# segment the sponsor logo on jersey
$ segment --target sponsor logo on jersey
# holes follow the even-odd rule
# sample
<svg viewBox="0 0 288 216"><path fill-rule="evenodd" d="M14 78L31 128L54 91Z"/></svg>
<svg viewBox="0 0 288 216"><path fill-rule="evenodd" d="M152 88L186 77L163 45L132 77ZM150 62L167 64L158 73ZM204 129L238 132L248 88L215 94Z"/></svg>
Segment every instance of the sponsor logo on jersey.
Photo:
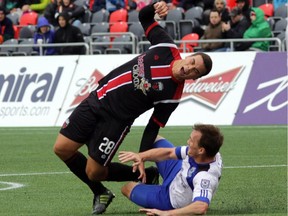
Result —
<svg viewBox="0 0 288 216"><path fill-rule="evenodd" d="M136 89L140 89L143 93L145 95L147 95L147 90L148 92L151 87L151 82L150 84L146 78L145 79L144 63L143 58L144 58L146 54L145 54L138 56L138 62L137 64L133 66L132 73L133 82L135 90Z"/></svg>

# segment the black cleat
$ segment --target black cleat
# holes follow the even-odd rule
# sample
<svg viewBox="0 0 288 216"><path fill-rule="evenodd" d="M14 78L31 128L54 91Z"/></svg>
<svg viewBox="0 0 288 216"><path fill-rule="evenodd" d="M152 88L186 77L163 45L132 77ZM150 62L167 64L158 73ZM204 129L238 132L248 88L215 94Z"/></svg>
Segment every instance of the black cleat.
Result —
<svg viewBox="0 0 288 216"><path fill-rule="evenodd" d="M149 167L145 170L146 174L146 184L158 185L159 183L159 173L157 168L152 166L150 167Z"/></svg>
<svg viewBox="0 0 288 216"><path fill-rule="evenodd" d="M101 214L105 212L106 210L106 209L112 201L115 196L110 190L106 189L107 190L103 193L99 195L94 195L93 204L93 209L92 214L95 215Z"/></svg>

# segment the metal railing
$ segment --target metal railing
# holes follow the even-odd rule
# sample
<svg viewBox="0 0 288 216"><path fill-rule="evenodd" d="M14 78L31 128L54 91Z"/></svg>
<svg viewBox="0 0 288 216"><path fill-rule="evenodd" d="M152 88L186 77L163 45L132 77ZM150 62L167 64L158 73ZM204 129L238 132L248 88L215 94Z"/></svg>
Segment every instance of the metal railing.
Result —
<svg viewBox="0 0 288 216"><path fill-rule="evenodd" d="M134 54L138 53L139 52L135 49L137 48L136 37L133 33L129 32L106 32L102 32L100 33L92 33L90 37L90 43L89 41L90 47L90 54L94 54L95 46L107 46L111 48L115 47L128 46L130 47L131 45L131 53ZM117 37L128 37L129 39L130 40L125 40L119 39L121 40L115 41L116 36ZM102 39L106 37L106 41ZM108 41L107 39L108 37Z"/></svg>
<svg viewBox="0 0 288 216"><path fill-rule="evenodd" d="M54 47L77 46L84 46L86 51L85 54L88 55L93 55L95 50L95 46L106 46L107 48L127 46L131 47L131 52L128 53L137 54L146 50L150 45L149 41L138 41L134 34L129 32L119 33L93 33L86 42L76 43L66 43L44 44L4 44L0 45L0 48L5 47L9 48L32 47L39 47L39 55L42 56L43 54L43 49L46 47ZM183 53L187 52L188 48L187 44L194 43L199 43L197 44L206 43L211 43L220 42L224 43L229 44L230 51L234 51L234 47L235 43L247 42L266 41L273 42L273 48L277 49L273 51L285 51L284 41L283 44L279 38L255 38L253 39L224 39L186 40L176 40L175 42L178 46L183 45ZM111 41L111 38L119 37L120 36L124 36L129 37L129 40L125 41L124 40L116 41L115 40ZM105 41L100 41L102 37L107 37L109 39ZM195 51L196 50L200 48L202 47L194 47ZM17 54L17 49L15 51ZM143 48L145 45L145 49Z"/></svg>
<svg viewBox="0 0 288 216"><path fill-rule="evenodd" d="M33 47L39 47L39 55L42 56L43 54L43 49L46 47L59 47L76 46L84 46L85 48L85 54L88 55L90 54L90 48L88 43L82 42L78 42L80 43L62 43L44 44L4 44L0 45L0 50L2 47L11 48L29 47L35 48ZM12 51L12 53L15 52L17 53L18 51L16 50L14 51ZM9 52L9 49L8 51L5 52ZM2 52L1 50L0 54Z"/></svg>
<svg viewBox="0 0 288 216"><path fill-rule="evenodd" d="M192 40L177 40L174 42L178 45L183 44L183 52L185 53L188 49L187 45L191 43L200 43L198 44L205 43L214 43L218 42L223 43L229 43L229 46L230 50L228 51L235 51L234 48L234 43L240 42L248 42L267 41L271 41L277 43L274 45L273 46L277 48L277 51L284 51L283 48L281 40L278 38L262 38L246 39L242 39L238 38L240 39L218 39ZM150 45L150 42L148 41L140 41L137 45L139 50L144 46ZM193 47L196 48L202 48L200 47Z"/></svg>

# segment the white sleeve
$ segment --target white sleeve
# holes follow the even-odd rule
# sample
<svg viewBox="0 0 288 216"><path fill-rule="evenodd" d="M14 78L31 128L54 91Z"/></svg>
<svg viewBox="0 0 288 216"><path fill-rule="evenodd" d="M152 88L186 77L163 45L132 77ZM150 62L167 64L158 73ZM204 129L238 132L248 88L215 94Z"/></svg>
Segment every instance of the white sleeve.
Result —
<svg viewBox="0 0 288 216"><path fill-rule="evenodd" d="M193 192L193 202L198 201L202 201L208 203L208 205L209 205L216 190L218 186L219 182L217 178L213 176L209 173L205 171L200 171L202 172L197 173L193 180L194 189Z"/></svg>

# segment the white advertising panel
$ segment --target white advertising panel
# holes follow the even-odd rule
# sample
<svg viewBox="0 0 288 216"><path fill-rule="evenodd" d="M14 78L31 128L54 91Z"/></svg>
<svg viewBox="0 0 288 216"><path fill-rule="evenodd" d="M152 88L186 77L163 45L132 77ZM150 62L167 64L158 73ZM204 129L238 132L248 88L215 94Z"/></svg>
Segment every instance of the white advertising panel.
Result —
<svg viewBox="0 0 288 216"><path fill-rule="evenodd" d="M186 82L183 93L182 101L178 107L173 113L166 125L191 125L196 122L216 124L231 125L238 106L252 67L253 61L255 57L255 53L242 52L242 53L217 53L210 53L213 63L213 69L208 76L196 81L190 81ZM132 55L117 55L113 56L101 55L95 56L85 56L81 57L74 76L60 115L56 125L62 125L71 112L92 90L96 88L99 80L113 69L136 56ZM138 117L133 124L136 126L141 126L146 125L153 110L150 110Z"/></svg>
<svg viewBox="0 0 288 216"><path fill-rule="evenodd" d="M53 126L59 114L75 68L78 56L66 56L61 57L10 57L0 58L1 71L0 74L0 126Z"/></svg>

